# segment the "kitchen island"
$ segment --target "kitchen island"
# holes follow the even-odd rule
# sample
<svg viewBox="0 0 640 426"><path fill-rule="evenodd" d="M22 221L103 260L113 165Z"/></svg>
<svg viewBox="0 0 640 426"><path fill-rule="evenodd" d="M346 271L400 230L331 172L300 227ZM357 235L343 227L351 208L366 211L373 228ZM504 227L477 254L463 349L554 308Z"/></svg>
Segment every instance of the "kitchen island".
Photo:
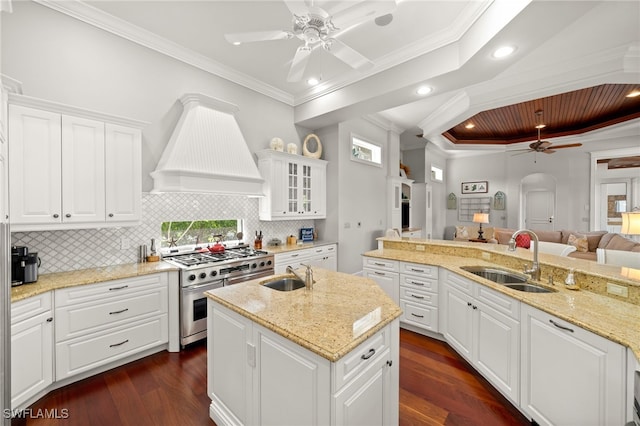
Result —
<svg viewBox="0 0 640 426"><path fill-rule="evenodd" d="M233 286L225 287L208 292L208 394L211 399L210 416L218 425L241 424L397 424L398 420L399 308L373 280L317 268L314 272L315 283L312 290L303 288L284 292L265 287L264 283L276 278L264 278Z"/></svg>

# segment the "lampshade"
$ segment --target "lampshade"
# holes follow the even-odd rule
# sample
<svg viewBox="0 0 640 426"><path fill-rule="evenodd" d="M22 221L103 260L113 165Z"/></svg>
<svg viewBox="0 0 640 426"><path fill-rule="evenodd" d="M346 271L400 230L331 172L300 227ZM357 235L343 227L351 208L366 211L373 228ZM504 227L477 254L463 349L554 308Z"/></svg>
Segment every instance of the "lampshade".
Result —
<svg viewBox="0 0 640 426"><path fill-rule="evenodd" d="M487 213L474 213L473 220L471 220L475 223L489 223L489 214Z"/></svg>
<svg viewBox="0 0 640 426"><path fill-rule="evenodd" d="M628 235L640 235L640 212L622 212L622 222L621 233Z"/></svg>

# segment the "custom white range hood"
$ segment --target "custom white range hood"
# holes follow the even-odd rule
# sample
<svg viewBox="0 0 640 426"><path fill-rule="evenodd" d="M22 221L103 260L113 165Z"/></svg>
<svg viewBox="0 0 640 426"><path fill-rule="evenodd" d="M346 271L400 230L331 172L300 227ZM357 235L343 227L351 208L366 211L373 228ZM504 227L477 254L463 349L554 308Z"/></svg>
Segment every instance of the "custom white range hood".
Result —
<svg viewBox="0 0 640 426"><path fill-rule="evenodd" d="M200 94L187 94L179 98L185 108L155 170L151 175L154 181L153 193L172 192L221 193L257 196L264 195L262 189L263 180L259 172L234 115L238 110L237 106Z"/></svg>

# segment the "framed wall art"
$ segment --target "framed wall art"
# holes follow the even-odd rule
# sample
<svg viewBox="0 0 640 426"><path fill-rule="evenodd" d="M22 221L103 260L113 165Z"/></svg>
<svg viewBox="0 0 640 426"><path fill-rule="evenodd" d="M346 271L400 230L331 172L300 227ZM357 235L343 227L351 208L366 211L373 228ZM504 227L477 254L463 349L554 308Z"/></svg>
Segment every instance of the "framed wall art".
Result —
<svg viewBox="0 0 640 426"><path fill-rule="evenodd" d="M461 193L464 194L488 193L488 181L477 181L475 182L462 182L461 187Z"/></svg>

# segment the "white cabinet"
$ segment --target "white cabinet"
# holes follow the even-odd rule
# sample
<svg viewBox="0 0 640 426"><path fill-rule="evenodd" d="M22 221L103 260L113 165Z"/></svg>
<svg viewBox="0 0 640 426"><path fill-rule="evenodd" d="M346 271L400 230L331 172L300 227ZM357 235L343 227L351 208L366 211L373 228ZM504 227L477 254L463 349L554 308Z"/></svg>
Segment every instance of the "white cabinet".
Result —
<svg viewBox="0 0 640 426"><path fill-rule="evenodd" d="M396 304L400 304L399 289L399 262L391 260L376 258L374 258L363 256L363 269L362 273L363 277L369 278L375 281L387 294Z"/></svg>
<svg viewBox="0 0 640 426"><path fill-rule="evenodd" d="M443 270L441 311L442 315L442 331L448 343L474 366L482 375L515 404L519 404L520 384L519 366L520 352L520 303L512 298L446 270Z"/></svg>
<svg viewBox="0 0 640 426"><path fill-rule="evenodd" d="M400 306L403 312L401 322L434 332L438 332L438 268L437 266L400 262L399 288L400 294L399 293Z"/></svg>
<svg viewBox="0 0 640 426"><path fill-rule="evenodd" d="M211 400L210 417L219 425L279 424L304 425L352 425L356 424L377 425L392 425L398 422L398 346L397 322L388 325L335 363L320 356L208 299L208 394Z"/></svg>
<svg viewBox="0 0 640 426"><path fill-rule="evenodd" d="M405 216L405 221L410 222L405 224L404 228L411 227L411 196L413 180L397 177L388 178L388 219L387 228L396 229L400 231L403 227L403 213Z"/></svg>
<svg viewBox="0 0 640 426"><path fill-rule="evenodd" d="M263 187L265 195L259 202L259 212L260 220L286 220L317 219L326 218L326 161L272 150L264 150L256 153L258 160L258 167L262 176L265 181Z"/></svg>
<svg viewBox="0 0 640 426"><path fill-rule="evenodd" d="M337 271L337 244L326 244L328 245L316 246L297 250L293 250L282 253L276 253L274 257L275 264L274 271L277 274L285 274L288 266L290 266L295 270L301 268L303 264L308 265L315 266L333 271Z"/></svg>
<svg viewBox="0 0 640 426"><path fill-rule="evenodd" d="M97 226L113 223L118 225L135 224L140 215L141 183L141 131L137 128L106 122L109 117L84 117L81 110L74 110L78 115L57 112L55 105L51 105L52 111L18 104L26 101L18 96L10 98L17 103L9 105L9 139L11 154L9 164L9 173L12 184L10 190L10 220L13 230L35 230L64 229ZM43 107L49 105L43 101Z"/></svg>
<svg viewBox="0 0 640 426"><path fill-rule="evenodd" d="M168 339L168 276L163 273L55 290L56 379L59 380L82 373L112 362L167 343Z"/></svg>
<svg viewBox="0 0 640 426"><path fill-rule="evenodd" d="M53 322L51 293L47 292L18 302L12 303L11 308L11 407L15 409L22 408L29 400L40 392L45 390L53 381Z"/></svg>
<svg viewBox="0 0 640 426"><path fill-rule="evenodd" d="M541 425L625 425L625 348L620 345L532 307L522 304L522 395L521 408L537 423Z"/></svg>

